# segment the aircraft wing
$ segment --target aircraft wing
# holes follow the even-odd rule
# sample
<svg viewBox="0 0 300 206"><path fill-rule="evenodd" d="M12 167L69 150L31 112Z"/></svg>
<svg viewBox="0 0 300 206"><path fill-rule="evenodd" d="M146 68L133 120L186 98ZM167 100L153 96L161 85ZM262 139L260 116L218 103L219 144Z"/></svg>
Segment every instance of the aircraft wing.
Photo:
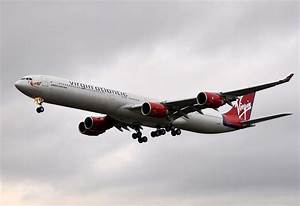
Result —
<svg viewBox="0 0 300 206"><path fill-rule="evenodd" d="M166 106L168 110L168 113L169 119L174 120L183 116L187 118L189 113L197 111L198 112L202 114L202 110L208 108L212 108L217 110L218 107L210 107L209 105L203 104L199 104L197 98L188 98L190 99L185 99L173 101L164 101L159 103L162 104ZM288 82L293 76L295 74L291 74L285 78L281 80L269 83L237 90L225 92L223 92L213 93L218 96L216 97L221 99L223 103L221 106L227 103L228 104L232 106L231 102L236 101L238 97L242 96L272 87ZM140 105L132 105L126 106L127 109L132 110L140 110L142 106L142 104L138 104Z"/></svg>
<svg viewBox="0 0 300 206"><path fill-rule="evenodd" d="M201 110L209 107L205 105L199 105L197 101L197 98L189 98L191 99L187 99L176 101L172 101L160 102L165 105L166 105L169 111L169 113L170 117L174 120L180 117L184 116L188 118L187 114L193 112L197 111L202 114ZM295 74L291 74L284 79L277 81L269 83L251 87L232 91L226 92L221 92L217 93L219 96L223 98L225 102L232 106L231 102L235 101L239 96L243 96L252 93L272 87L288 82L293 76Z"/></svg>
<svg viewBox="0 0 300 206"><path fill-rule="evenodd" d="M222 95L227 96L242 96L251 93L266 89L272 87L288 82L293 76L295 74L291 74L284 79L270 83L260 85L243 89L236 90L227 92L221 92Z"/></svg>
<svg viewBox="0 0 300 206"><path fill-rule="evenodd" d="M197 111L202 114L202 111L200 110L207 108L204 106L202 106L197 103L197 99L196 98L192 98L190 99L181 100L177 101L166 102L162 103L167 106L169 113L172 119L174 120L180 117L184 116L187 118L188 118L187 114L193 112Z"/></svg>

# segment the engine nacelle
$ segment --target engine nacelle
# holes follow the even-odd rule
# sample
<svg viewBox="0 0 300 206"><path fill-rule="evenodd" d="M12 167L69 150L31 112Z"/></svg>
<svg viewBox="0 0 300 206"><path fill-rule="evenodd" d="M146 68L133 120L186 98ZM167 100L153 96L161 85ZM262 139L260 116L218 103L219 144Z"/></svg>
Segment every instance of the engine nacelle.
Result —
<svg viewBox="0 0 300 206"><path fill-rule="evenodd" d="M222 96L219 95L221 94L210 92L200 92L197 96L197 101L199 105L204 105L210 108L217 108L225 104L225 102Z"/></svg>
<svg viewBox="0 0 300 206"><path fill-rule="evenodd" d="M111 128L113 125L111 121L106 117L87 117L83 123L82 121L79 125L79 129L80 133L91 136L96 136L103 133L107 130Z"/></svg>
<svg viewBox="0 0 300 206"><path fill-rule="evenodd" d="M160 103L146 102L142 104L141 111L141 112L144 116L148 116L162 118L167 116L168 114L168 110L166 106Z"/></svg>

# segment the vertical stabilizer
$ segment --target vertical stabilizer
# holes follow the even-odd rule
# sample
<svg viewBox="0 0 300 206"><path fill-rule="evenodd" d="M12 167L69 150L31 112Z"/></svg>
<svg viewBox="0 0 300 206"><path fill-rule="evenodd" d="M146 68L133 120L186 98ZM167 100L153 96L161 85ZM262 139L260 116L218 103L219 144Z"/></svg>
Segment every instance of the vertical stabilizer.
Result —
<svg viewBox="0 0 300 206"><path fill-rule="evenodd" d="M236 128L241 128L242 124L241 123L250 119L252 109L255 95L255 92L242 96L238 97L236 101L234 102L232 107L228 112L223 114L223 117L224 125L229 126Z"/></svg>

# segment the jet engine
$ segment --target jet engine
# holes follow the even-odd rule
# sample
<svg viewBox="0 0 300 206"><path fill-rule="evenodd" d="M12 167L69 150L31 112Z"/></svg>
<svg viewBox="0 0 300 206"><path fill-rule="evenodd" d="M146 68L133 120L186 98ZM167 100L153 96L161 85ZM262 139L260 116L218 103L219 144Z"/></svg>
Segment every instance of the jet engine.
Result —
<svg viewBox="0 0 300 206"><path fill-rule="evenodd" d="M107 130L114 126L113 125L111 121L109 120L107 116L103 117L88 117L83 121L85 122L80 122L79 127L79 129L80 133L91 136L96 136L103 133Z"/></svg>
<svg viewBox="0 0 300 206"><path fill-rule="evenodd" d="M217 93L207 92L200 92L197 96L197 101L199 105L204 105L210 108L217 108L225 104L224 98Z"/></svg>
<svg viewBox="0 0 300 206"><path fill-rule="evenodd" d="M141 108L141 112L144 116L148 116L161 118L166 117L168 113L168 109L167 108L164 104L158 103L148 102L144 102L146 103L143 103Z"/></svg>

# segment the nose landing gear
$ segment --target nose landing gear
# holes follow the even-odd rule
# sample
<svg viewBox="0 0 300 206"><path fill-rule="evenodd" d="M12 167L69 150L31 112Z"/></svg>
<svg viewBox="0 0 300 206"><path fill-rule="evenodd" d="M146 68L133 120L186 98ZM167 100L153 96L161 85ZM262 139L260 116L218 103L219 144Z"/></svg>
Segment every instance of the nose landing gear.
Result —
<svg viewBox="0 0 300 206"><path fill-rule="evenodd" d="M44 107L41 106L36 108L37 113L40 113L44 111Z"/></svg>
<svg viewBox="0 0 300 206"><path fill-rule="evenodd" d="M43 108L42 104L44 101L44 99L40 97L36 97L38 98L34 98L34 102L39 106L36 108L36 112L39 113L44 112L44 106Z"/></svg>

